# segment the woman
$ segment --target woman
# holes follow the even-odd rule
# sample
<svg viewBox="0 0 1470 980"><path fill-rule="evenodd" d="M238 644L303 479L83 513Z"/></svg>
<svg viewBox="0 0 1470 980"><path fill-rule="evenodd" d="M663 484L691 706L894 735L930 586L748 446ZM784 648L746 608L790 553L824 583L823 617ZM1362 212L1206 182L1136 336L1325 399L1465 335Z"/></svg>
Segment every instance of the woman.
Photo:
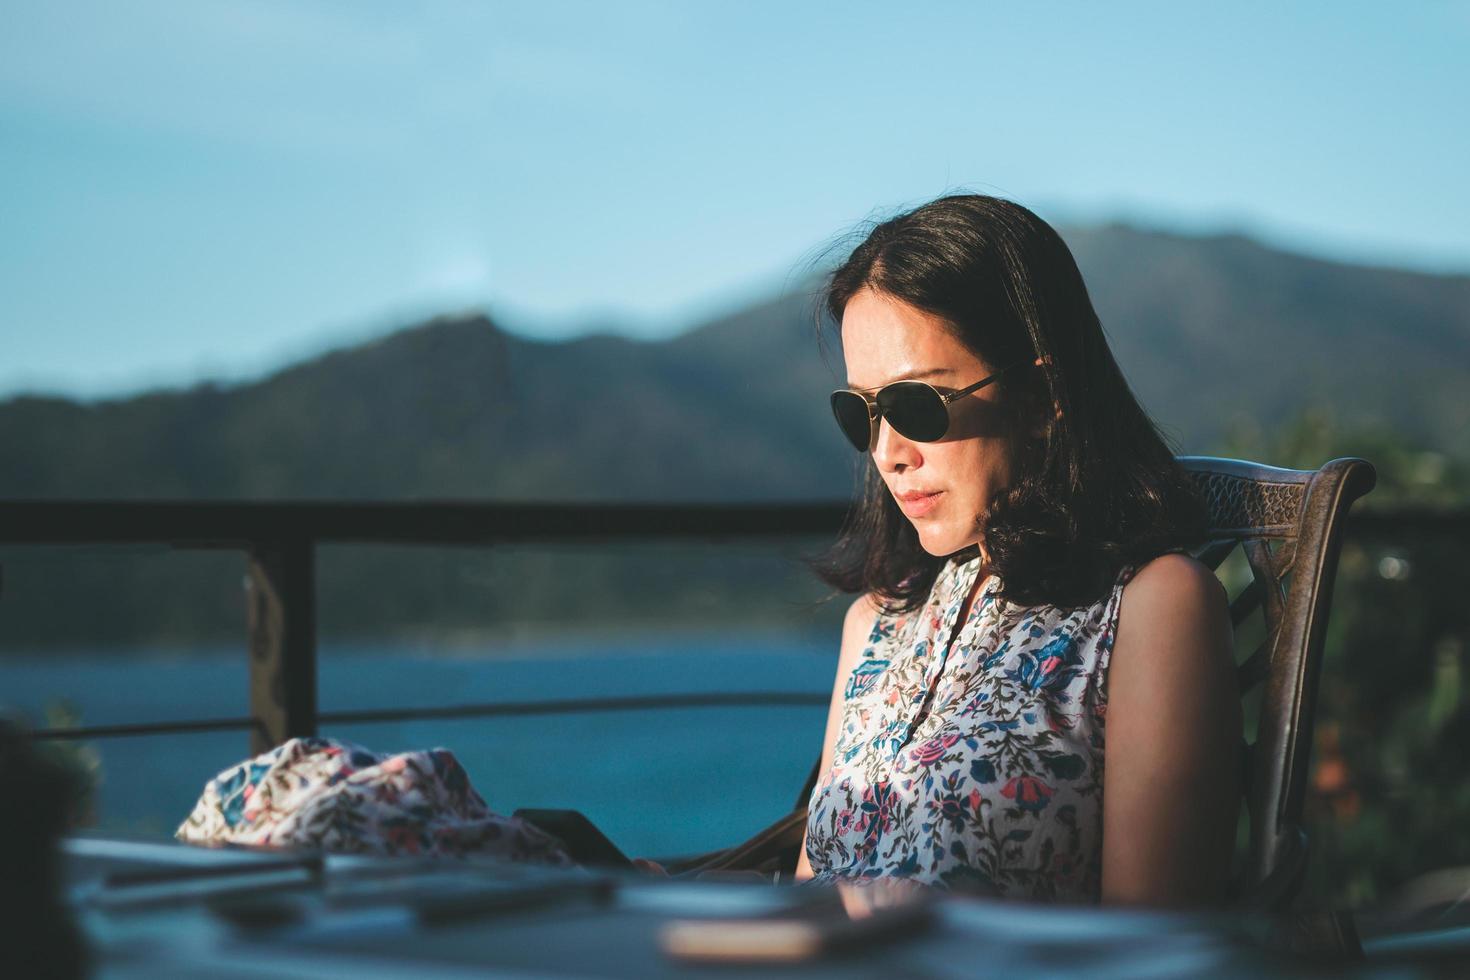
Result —
<svg viewBox="0 0 1470 980"><path fill-rule="evenodd" d="M857 516L821 570L830 583L858 596L846 615L818 783L812 797L797 880L894 878L1044 900L1175 905L1217 903L1225 894L1237 816L1239 719L1226 593L1211 571L1183 552L1204 534L1203 506L1114 362L1074 260L1055 231L1025 208L990 196L944 197L878 225L831 277L824 298L840 330L848 387L832 395L834 413L849 442L872 458Z"/></svg>

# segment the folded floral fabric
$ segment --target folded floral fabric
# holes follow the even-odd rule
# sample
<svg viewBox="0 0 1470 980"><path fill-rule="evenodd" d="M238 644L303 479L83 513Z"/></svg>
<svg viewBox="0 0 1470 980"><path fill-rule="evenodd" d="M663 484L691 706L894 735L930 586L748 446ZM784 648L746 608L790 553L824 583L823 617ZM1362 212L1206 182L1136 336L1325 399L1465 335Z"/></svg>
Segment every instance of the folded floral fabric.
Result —
<svg viewBox="0 0 1470 980"><path fill-rule="evenodd" d="M315 847L329 852L390 855L490 855L510 860L562 865L574 864L559 840L521 819L493 813L470 784L466 773L452 753L442 748L394 754L379 754L352 743L328 738L297 738L224 771L208 783L193 811L174 834L179 840L200 844L234 843L286 847Z"/></svg>

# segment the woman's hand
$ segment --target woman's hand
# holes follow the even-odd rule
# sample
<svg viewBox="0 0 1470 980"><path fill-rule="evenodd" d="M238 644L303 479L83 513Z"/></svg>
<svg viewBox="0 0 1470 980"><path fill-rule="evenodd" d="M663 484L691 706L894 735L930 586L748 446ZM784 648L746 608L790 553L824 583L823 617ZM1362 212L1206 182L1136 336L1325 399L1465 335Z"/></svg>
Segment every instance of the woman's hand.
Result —
<svg viewBox="0 0 1470 980"><path fill-rule="evenodd" d="M876 910L886 907L907 904L912 901L915 895L929 887L912 879L888 877L861 883L839 881L834 884L845 910L850 918L856 919L870 917Z"/></svg>

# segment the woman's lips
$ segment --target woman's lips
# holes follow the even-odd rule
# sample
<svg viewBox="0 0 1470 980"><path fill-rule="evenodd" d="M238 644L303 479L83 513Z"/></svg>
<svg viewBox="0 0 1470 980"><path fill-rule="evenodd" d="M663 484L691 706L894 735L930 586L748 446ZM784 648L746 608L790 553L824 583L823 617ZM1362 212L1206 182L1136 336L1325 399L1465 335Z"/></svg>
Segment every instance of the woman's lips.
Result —
<svg viewBox="0 0 1470 980"><path fill-rule="evenodd" d="M903 512L910 518L916 518L925 516L937 506L943 491L934 491L930 492L912 492L899 495L897 499Z"/></svg>

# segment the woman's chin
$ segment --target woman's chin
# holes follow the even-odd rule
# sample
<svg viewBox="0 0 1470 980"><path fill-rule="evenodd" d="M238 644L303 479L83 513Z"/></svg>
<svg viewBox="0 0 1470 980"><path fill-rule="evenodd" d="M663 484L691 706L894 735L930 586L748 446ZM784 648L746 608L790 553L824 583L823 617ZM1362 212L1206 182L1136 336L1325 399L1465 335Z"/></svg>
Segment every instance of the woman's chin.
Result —
<svg viewBox="0 0 1470 980"><path fill-rule="evenodd" d="M926 527L924 521L914 522L920 545L930 556L941 557L953 554L967 546L970 542L965 539L965 535L956 533L951 529L940 528L931 526Z"/></svg>

